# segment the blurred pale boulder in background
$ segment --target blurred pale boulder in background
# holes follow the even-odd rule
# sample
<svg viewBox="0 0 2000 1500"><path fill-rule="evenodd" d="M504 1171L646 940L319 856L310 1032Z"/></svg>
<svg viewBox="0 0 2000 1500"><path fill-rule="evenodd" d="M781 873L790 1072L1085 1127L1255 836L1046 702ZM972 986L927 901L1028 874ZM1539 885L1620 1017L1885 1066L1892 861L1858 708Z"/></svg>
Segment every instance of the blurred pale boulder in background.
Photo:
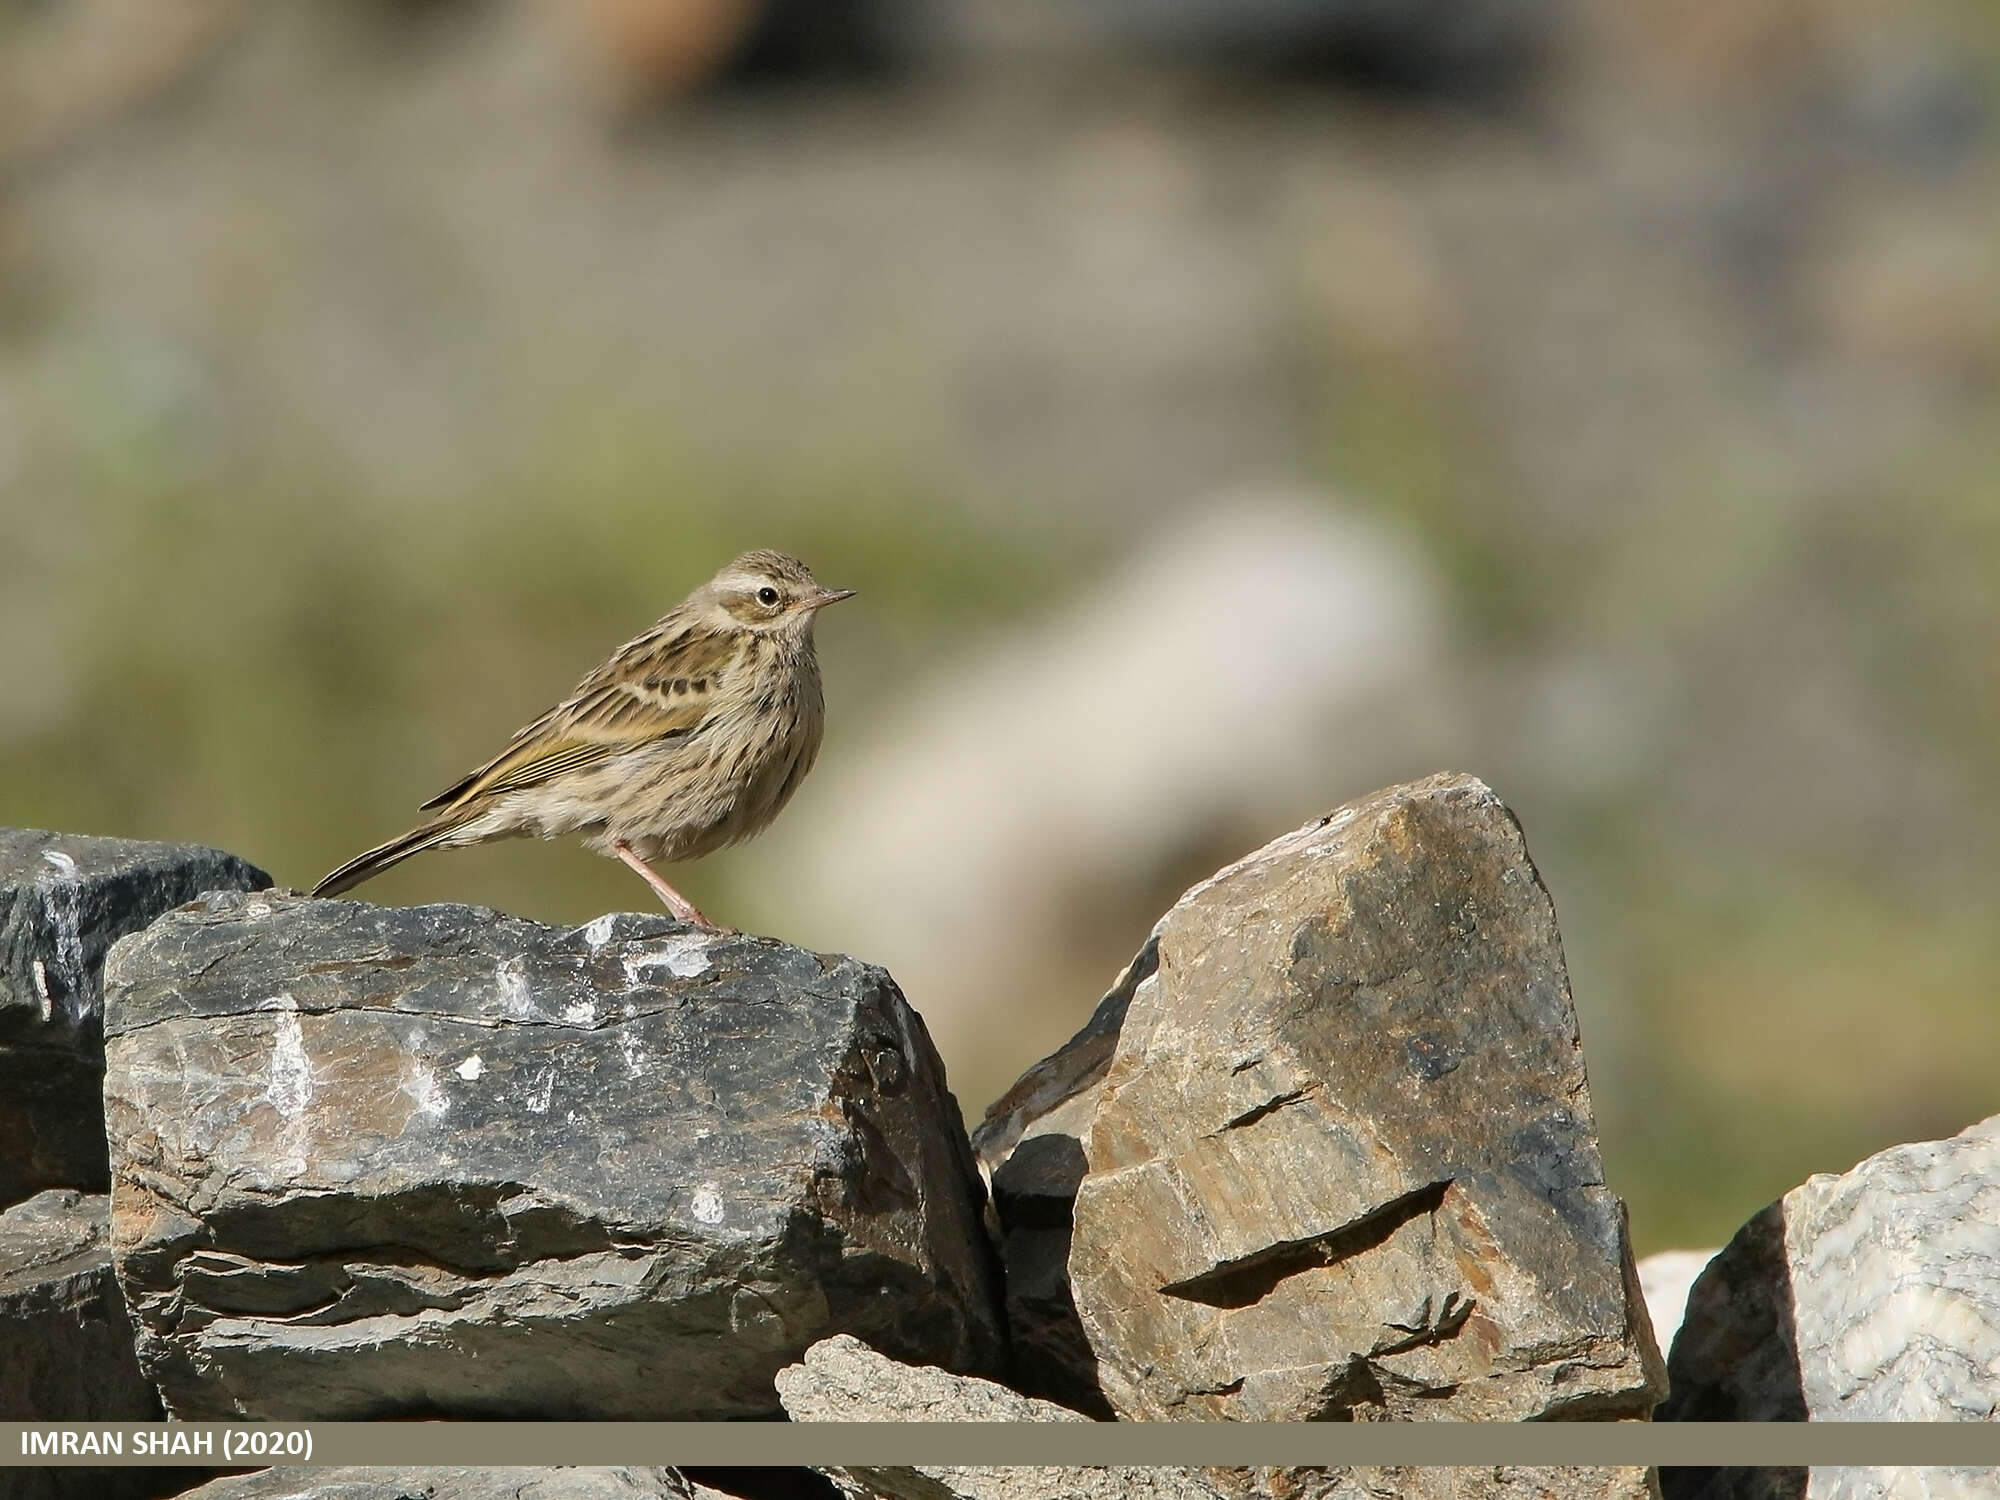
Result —
<svg viewBox="0 0 2000 1500"><path fill-rule="evenodd" d="M1669 1349L1682 1321L1691 1287L1718 1251L1712 1247L1704 1250L1667 1250L1648 1255L1637 1264L1637 1272L1656 1340L1663 1355Z"/></svg>
<svg viewBox="0 0 2000 1500"><path fill-rule="evenodd" d="M900 976L937 1035L963 1105L973 1112L1023 1067L1070 1032L1123 956L1078 941L1110 926L1112 943L1129 950L1144 936L1152 904L1269 833L1380 782L1433 769L1453 723L1442 591L1415 551L1380 525L1340 513L1308 493L1261 488L1227 495L1171 520L1067 608L954 663L891 707L870 750L820 772L826 778L755 857L764 897L794 913L797 935L874 956ZM1129 931L1103 921L1107 901L1133 905Z"/></svg>

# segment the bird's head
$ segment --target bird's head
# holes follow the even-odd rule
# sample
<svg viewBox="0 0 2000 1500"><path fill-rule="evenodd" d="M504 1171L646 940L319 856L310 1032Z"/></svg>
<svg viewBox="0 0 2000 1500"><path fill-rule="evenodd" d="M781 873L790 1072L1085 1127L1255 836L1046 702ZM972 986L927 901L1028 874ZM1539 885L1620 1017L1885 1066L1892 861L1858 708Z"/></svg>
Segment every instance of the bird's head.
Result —
<svg viewBox="0 0 2000 1500"><path fill-rule="evenodd" d="M821 587L801 561L781 552L758 549L744 554L726 566L700 591L711 608L717 611L732 627L764 633L809 636L815 616L822 607L852 596L854 590L831 590Z"/></svg>

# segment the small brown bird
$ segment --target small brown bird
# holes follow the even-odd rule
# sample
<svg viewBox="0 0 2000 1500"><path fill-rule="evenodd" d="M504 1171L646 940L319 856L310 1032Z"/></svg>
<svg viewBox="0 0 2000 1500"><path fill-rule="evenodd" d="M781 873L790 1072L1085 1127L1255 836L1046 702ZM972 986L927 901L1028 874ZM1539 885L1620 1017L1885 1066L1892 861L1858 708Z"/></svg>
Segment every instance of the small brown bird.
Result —
<svg viewBox="0 0 2000 1500"><path fill-rule="evenodd" d="M438 811L430 820L338 867L315 886L313 896L334 896L423 850L467 846L509 836L583 834L589 847L620 859L640 874L678 917L706 927L713 925L651 865L693 859L758 833L780 812L814 763L822 738L824 705L813 635L817 611L855 592L821 588L797 558L761 549L740 556L644 633L619 648L560 703L514 735L503 752L422 806Z"/></svg>

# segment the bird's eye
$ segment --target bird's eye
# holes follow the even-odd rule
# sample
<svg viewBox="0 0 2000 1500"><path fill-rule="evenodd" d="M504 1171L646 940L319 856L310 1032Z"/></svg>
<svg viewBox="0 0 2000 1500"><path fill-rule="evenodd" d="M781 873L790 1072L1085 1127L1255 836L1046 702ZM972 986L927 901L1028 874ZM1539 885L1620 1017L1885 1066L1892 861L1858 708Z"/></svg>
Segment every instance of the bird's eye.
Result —
<svg viewBox="0 0 2000 1500"><path fill-rule="evenodd" d="M779 592L774 588L767 585L758 590L756 596L759 602L767 607L775 606L779 601Z"/></svg>

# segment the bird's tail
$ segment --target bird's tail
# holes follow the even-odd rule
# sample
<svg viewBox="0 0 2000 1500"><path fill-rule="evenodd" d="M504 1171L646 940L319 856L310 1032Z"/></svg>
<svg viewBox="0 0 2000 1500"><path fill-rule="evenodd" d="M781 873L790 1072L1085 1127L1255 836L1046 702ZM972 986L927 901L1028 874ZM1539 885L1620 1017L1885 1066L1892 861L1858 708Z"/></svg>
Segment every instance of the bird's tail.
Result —
<svg viewBox="0 0 2000 1500"><path fill-rule="evenodd" d="M328 897L342 893L416 854L447 843L465 820L454 816L425 823L396 838L355 856L325 876L311 891L312 897Z"/></svg>

